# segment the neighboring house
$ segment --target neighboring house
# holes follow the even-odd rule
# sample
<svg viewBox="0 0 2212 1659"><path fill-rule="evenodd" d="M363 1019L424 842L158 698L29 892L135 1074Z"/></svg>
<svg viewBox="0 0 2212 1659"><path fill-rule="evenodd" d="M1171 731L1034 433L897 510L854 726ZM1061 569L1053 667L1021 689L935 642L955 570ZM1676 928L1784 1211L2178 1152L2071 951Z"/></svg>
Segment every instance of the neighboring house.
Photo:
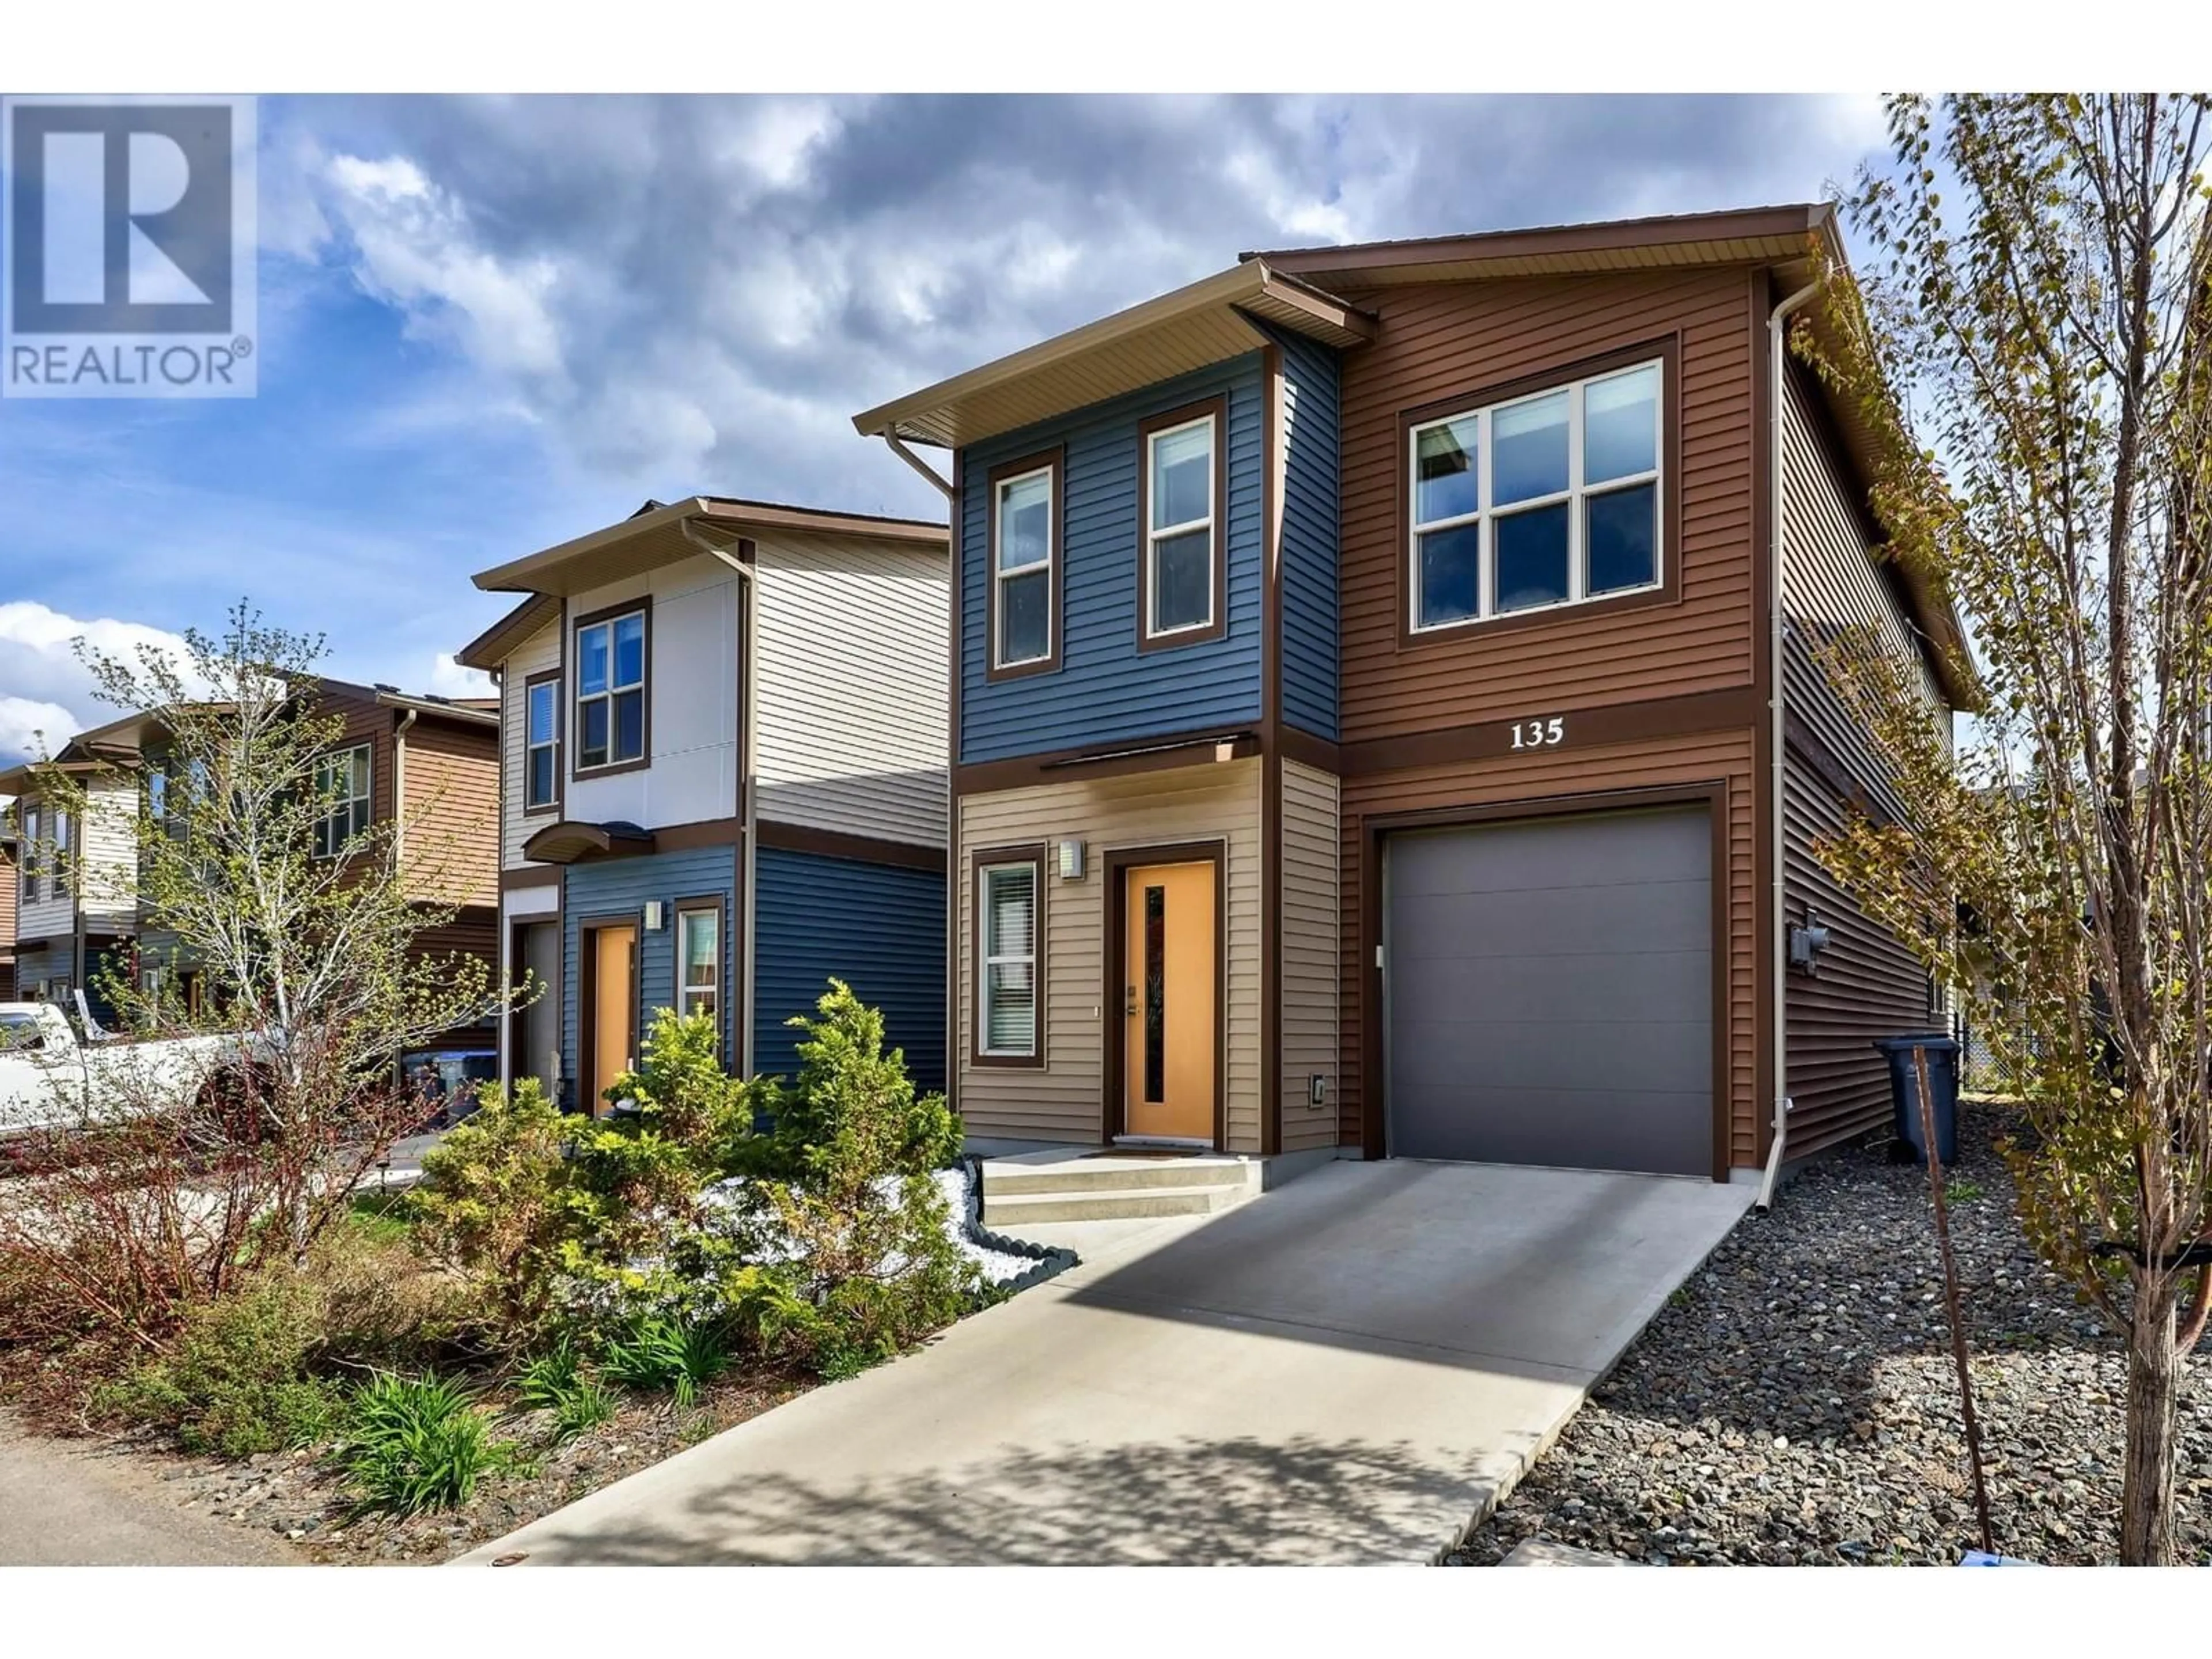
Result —
<svg viewBox="0 0 2212 1659"><path fill-rule="evenodd" d="M1399 1155L1730 1176L1760 1165L1781 1095L1795 1097L1788 1154L1811 1152L1880 1121L1887 1088L1871 1037L1930 1024L1927 981L1813 864L1808 842L1856 799L1880 806L1879 760L1823 677L1814 642L1863 625L1919 665L1935 720L1975 694L1942 665L1960 629L1946 600L1881 562L1863 506L1868 437L1810 375L1776 356L1777 306L1841 251L1830 210L1800 207L1269 254L856 416L861 433L951 449L959 548L953 684L955 1091L971 1136L1000 1146L1152 1139L1286 1158ZM1812 974L1785 969L1789 931L1812 909L1832 938Z"/></svg>
<svg viewBox="0 0 2212 1659"><path fill-rule="evenodd" d="M180 786L168 775L166 733L152 715L130 715L73 738L49 759L0 774L0 793L15 793L21 843L18 981L24 996L64 1003L82 986L98 1018L113 1016L100 992L103 963L143 975L174 973L179 994L196 1009L204 989L199 969L144 910L138 890L137 841L143 788L155 792L145 804L160 817ZM491 700L450 699L324 678L311 682L318 714L343 721L329 760L345 788L326 832L333 848L372 823L403 820L398 848L416 896L457 909L452 922L417 936L422 952L471 952L496 962L498 715ZM76 774L91 804L83 826L40 793L40 772L46 765ZM60 867L69 848L81 837L85 858L82 894L72 893ZM472 1029L449 1034L448 1048L489 1048L494 1034Z"/></svg>
<svg viewBox="0 0 2212 1659"><path fill-rule="evenodd" d="M16 873L17 848L13 805L0 806L0 1000L16 1000L16 926L18 899L18 882Z"/></svg>
<svg viewBox="0 0 2212 1659"><path fill-rule="evenodd" d="M944 1084L947 531L944 526L731 500L695 498L647 507L628 520L476 576L478 587L526 596L459 656L501 682L503 733L501 884L507 971L544 989L507 1023L502 1075L534 1075L571 1109L599 1108L607 1084L634 1063L653 1012L667 1006L716 1018L731 1071L741 1075L796 1073L794 1014L810 1012L835 975L880 1009L921 1086Z"/></svg>

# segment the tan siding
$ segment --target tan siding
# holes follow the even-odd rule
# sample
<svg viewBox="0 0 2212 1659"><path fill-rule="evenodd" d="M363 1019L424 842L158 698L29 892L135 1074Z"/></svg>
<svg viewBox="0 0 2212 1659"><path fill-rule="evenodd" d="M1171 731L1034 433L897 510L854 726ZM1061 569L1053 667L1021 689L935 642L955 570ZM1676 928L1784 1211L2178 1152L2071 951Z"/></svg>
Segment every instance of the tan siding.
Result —
<svg viewBox="0 0 2212 1659"><path fill-rule="evenodd" d="M1285 1153L1334 1145L1337 1139L1340 965L1339 782L1335 776L1286 761L1282 775L1281 884L1281 1148ZM1328 1081L1324 1105L1310 1105L1309 1079L1317 1073Z"/></svg>
<svg viewBox="0 0 2212 1659"><path fill-rule="evenodd" d="M1092 782L1071 781L962 798L957 905L958 953L957 1014L961 1108L970 1135L1096 1144L1103 1130L1103 1032L1121 1024L1104 1003L1104 856L1112 848L1212 839L1226 839L1227 1116L1231 1149L1257 1152L1261 1138L1261 765L1249 761ZM1041 1070L975 1066L969 1059L974 1047L972 854L977 849L1042 842L1048 846L1066 837L1088 842L1085 878L1062 882L1048 868L1045 882L1046 1066Z"/></svg>
<svg viewBox="0 0 2212 1659"><path fill-rule="evenodd" d="M1344 358L1342 390L1342 738L1348 742L1480 721L1743 684L1753 676L1750 284L1741 270L1395 288L1351 296L1382 313L1378 341ZM1564 611L1558 621L1501 631L1475 627L1446 642L1401 650L1397 634L1404 590L1405 535L1399 516L1400 411L1672 334L1680 340L1680 475L1668 483L1680 511L1680 602L1590 617Z"/></svg>
<svg viewBox="0 0 2212 1659"><path fill-rule="evenodd" d="M526 749L526 683L531 676L559 665L561 649L560 625L556 620L519 647L502 665L500 750L502 793L500 868L513 869L528 866L521 848L532 832L556 819L556 812L549 810L530 817L524 812Z"/></svg>
<svg viewBox="0 0 2212 1659"><path fill-rule="evenodd" d="M1943 1016L1929 1012L1926 971L1894 935L1863 913L1821 866L1813 848L1816 842L1844 828L1845 806L1792 752L1785 761L1785 922L1802 925L1809 903L1832 936L1814 976L1792 969L1785 987L1787 1091L1792 1102L1787 1149L1792 1157L1814 1152L1887 1121L1891 1103L1885 1061L1871 1047L1873 1038L1943 1028Z"/></svg>
<svg viewBox="0 0 2212 1659"><path fill-rule="evenodd" d="M757 545L757 817L819 829L942 847L946 840L949 556L942 552L823 538L795 538Z"/></svg>
<svg viewBox="0 0 2212 1659"><path fill-rule="evenodd" d="M1899 599L1876 560L1872 526L1811 405L1805 370L1793 368L1784 405L1784 595L1789 629L1784 657L1787 703L1862 784L1881 792L1887 777L1875 741L1832 684L1825 653L1839 649L1855 653L1871 647L1912 668L1914 679L1933 713L1944 708L1932 673L1908 623Z"/></svg>
<svg viewBox="0 0 2212 1659"><path fill-rule="evenodd" d="M1751 732L1745 731L1585 750L1567 749L1455 765L1419 769L1344 780L1342 987L1344 1001L1340 1130L1343 1144L1360 1145L1362 1097L1360 1036L1368 977L1360 957L1361 866L1364 817L1454 806L1473 806L1652 787L1725 781L1728 787L1729 891L1727 1029L1731 1164L1745 1168L1757 1164L1753 851L1755 824Z"/></svg>
<svg viewBox="0 0 2212 1659"><path fill-rule="evenodd" d="M500 853L499 733L489 728L465 727L423 718L404 733L405 803L404 854L410 896L454 903L496 907Z"/></svg>
<svg viewBox="0 0 2212 1659"><path fill-rule="evenodd" d="M20 894L20 876L11 849L0 844L0 1000L12 1000L15 995L16 914Z"/></svg>

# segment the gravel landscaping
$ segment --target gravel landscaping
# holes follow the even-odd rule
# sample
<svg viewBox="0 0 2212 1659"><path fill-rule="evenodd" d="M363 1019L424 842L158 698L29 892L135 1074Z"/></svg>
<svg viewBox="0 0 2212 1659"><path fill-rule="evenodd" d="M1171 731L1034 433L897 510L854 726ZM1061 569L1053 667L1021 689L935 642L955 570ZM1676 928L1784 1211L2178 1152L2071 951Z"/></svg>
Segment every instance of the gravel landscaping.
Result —
<svg viewBox="0 0 2212 1659"><path fill-rule="evenodd" d="M1531 1536L1658 1565L1951 1564L1976 1542L1974 1514L1925 1171L1889 1162L1885 1137L1829 1155L1782 1192L1771 1214L1749 1216L1651 1324L1522 1483L1453 1559L1459 1565L1493 1565ZM2041 1262L2020 1232L2009 1182L1991 1145L2009 1122L2001 1108L1966 1108L1949 1210L1967 1318L1996 1545L2004 1553L2051 1565L2108 1563L2117 1556L2124 1363L2118 1343ZM2212 1561L2212 1382L2193 1358L2184 1397L2179 1520L2184 1559Z"/></svg>

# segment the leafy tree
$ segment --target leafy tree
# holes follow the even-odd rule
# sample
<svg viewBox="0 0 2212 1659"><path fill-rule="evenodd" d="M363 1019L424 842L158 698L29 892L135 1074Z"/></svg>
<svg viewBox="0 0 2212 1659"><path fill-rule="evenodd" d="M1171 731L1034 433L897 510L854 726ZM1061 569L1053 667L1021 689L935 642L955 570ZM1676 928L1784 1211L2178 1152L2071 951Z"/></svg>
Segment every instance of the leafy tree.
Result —
<svg viewBox="0 0 2212 1659"><path fill-rule="evenodd" d="M1910 578L1946 581L1972 617L1989 704L1954 758L1894 675L1861 660L1850 685L1892 755L1906 821L1887 828L1856 821L1825 854L1837 872L1952 985L1981 988L1997 1012L1988 1028L2026 1103L2027 1127L2008 1149L2026 1226L2037 1247L2125 1339L2128 1377L2122 1558L2131 1564L2172 1561L2181 1359L2204 1331L2212 1290L2203 1246L2212 1229L2212 223L2205 184L2206 100L2146 96L1897 98L1888 111L1893 163L1863 176L1850 206L1877 256L1863 283L1835 275L1822 326L1801 322L1798 343L1850 398L1882 453L1872 501ZM1894 406L1891 387L1913 399L1910 420Z"/></svg>

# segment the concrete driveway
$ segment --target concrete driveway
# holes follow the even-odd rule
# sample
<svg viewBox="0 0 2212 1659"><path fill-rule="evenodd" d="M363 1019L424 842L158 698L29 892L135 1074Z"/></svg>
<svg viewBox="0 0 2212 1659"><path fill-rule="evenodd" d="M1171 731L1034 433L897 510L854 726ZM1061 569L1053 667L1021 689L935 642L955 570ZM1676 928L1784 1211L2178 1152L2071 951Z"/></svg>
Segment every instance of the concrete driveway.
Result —
<svg viewBox="0 0 2212 1659"><path fill-rule="evenodd" d="M1286 1564L1425 1562L1452 1544L1547 1446L1594 1382L1747 1208L1752 1189L1689 1180L1558 1170L1399 1162L1333 1164L1220 1217L1119 1225L1122 1235L1058 1279L957 1326L923 1352L779 1408L462 1558L470 1564L520 1553L527 1563Z"/></svg>

